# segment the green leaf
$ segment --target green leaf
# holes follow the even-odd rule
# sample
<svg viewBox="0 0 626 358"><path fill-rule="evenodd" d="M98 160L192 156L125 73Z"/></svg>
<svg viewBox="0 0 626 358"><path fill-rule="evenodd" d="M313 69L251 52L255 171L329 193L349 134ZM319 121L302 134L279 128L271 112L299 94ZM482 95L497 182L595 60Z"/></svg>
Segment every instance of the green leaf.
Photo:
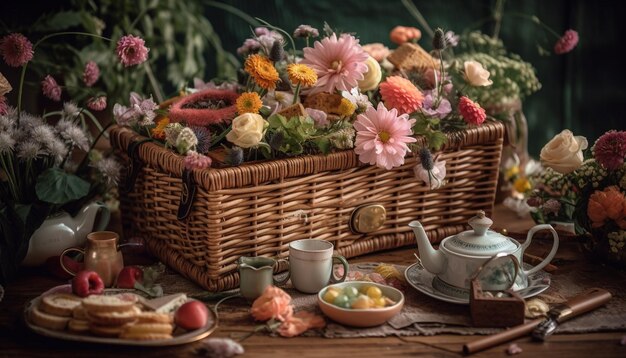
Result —
<svg viewBox="0 0 626 358"><path fill-rule="evenodd" d="M329 138L326 137L322 137L313 141L314 143L324 155L330 153L331 149L331 144Z"/></svg>
<svg viewBox="0 0 626 358"><path fill-rule="evenodd" d="M38 176L35 188L37 196L41 201L54 204L63 205L71 201L79 199L88 194L90 186L88 182L75 175L67 173L59 168L49 168Z"/></svg>
<svg viewBox="0 0 626 358"><path fill-rule="evenodd" d="M438 151L446 141L447 137L442 132L438 131L431 131L433 132L428 132L425 134L428 140L429 146L429 147L435 151Z"/></svg>
<svg viewBox="0 0 626 358"><path fill-rule="evenodd" d="M413 130L414 134L425 134L426 131L429 125L429 122L427 118L417 118L415 125L413 126Z"/></svg>

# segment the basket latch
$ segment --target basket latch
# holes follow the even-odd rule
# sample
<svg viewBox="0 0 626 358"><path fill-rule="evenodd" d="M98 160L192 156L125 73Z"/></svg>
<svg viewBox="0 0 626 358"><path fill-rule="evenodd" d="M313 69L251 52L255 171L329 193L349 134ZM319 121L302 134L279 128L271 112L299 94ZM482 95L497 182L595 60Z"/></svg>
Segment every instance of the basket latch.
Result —
<svg viewBox="0 0 626 358"><path fill-rule="evenodd" d="M122 193L127 193L131 192L134 188L137 178L143 166L143 162L139 156L139 150L141 145L146 142L151 141L151 139L144 139L144 140L133 142L128 146L127 153L130 160L127 170L126 180L124 184L120 189Z"/></svg>
<svg viewBox="0 0 626 358"><path fill-rule="evenodd" d="M368 204L356 208L352 213L349 224L352 232L362 234L374 232L381 228L384 224L386 220L386 210L383 205L377 204Z"/></svg>
<svg viewBox="0 0 626 358"><path fill-rule="evenodd" d="M181 198L180 202L177 216L178 220L184 220L189 214L191 210L196 191L196 186L193 180L192 171L184 169L182 175L182 187Z"/></svg>

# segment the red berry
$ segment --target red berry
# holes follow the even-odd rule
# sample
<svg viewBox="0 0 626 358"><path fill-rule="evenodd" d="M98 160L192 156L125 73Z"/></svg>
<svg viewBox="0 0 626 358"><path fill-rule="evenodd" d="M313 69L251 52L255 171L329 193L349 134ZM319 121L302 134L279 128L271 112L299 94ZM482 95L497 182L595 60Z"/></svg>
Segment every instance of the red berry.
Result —
<svg viewBox="0 0 626 358"><path fill-rule="evenodd" d="M117 277L116 287L130 289L134 288L136 282L143 282L143 273L142 269L136 266L125 266L120 272Z"/></svg>
<svg viewBox="0 0 626 358"><path fill-rule="evenodd" d="M86 297L93 294L98 295L104 293L104 284L100 276L94 271L79 271L76 275L72 280L72 290L75 295L82 297Z"/></svg>

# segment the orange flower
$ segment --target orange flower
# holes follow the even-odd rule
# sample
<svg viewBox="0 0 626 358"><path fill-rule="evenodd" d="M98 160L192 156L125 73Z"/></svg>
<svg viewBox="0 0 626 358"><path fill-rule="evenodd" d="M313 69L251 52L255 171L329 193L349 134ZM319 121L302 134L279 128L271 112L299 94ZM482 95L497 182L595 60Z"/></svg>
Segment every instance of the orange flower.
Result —
<svg viewBox="0 0 626 358"><path fill-rule="evenodd" d="M422 106L423 99L423 95L412 82L407 79L399 76L389 76L379 87L382 98L385 105L388 109L396 108L400 114L409 114L414 112Z"/></svg>
<svg viewBox="0 0 626 358"><path fill-rule="evenodd" d="M284 337L293 337L301 334L309 329L316 328L323 328L326 324L325 320L321 317L310 312L306 311L301 311L287 318L278 329L279 334Z"/></svg>
<svg viewBox="0 0 626 358"><path fill-rule="evenodd" d="M414 27L396 26L390 33L390 37L391 41L398 45L401 45L411 40L416 41L421 38L421 31Z"/></svg>
<svg viewBox="0 0 626 358"><path fill-rule="evenodd" d="M276 83L279 79L279 75L272 62L266 57L259 54L255 54L248 57L245 62L245 71L249 73L257 84L261 87L268 90L276 88Z"/></svg>
<svg viewBox="0 0 626 358"><path fill-rule="evenodd" d="M170 123L170 119L167 117L163 118L157 122L157 126L151 130L152 136L157 139L163 139L165 138L165 134L164 130L169 123Z"/></svg>
<svg viewBox="0 0 626 358"><path fill-rule="evenodd" d="M614 220L622 229L626 229L626 198L623 193L620 192L617 186L610 186L601 191L596 191L590 196L588 204L587 213L592 222L592 227L597 228L603 226L607 220Z"/></svg>
<svg viewBox="0 0 626 358"><path fill-rule="evenodd" d="M260 96L255 92L244 92L237 98L236 103L237 110L239 115L246 113L258 113L262 106L262 102Z"/></svg>
<svg viewBox="0 0 626 358"><path fill-rule="evenodd" d="M254 318L259 321L265 321L274 318L284 321L293 315L293 306L290 305L291 297L283 290L277 287L270 285L264 290L263 294L254 301L251 309L251 313Z"/></svg>
<svg viewBox="0 0 626 358"><path fill-rule="evenodd" d="M317 81L318 76L316 72L310 67L304 64L290 64L287 68L288 73L290 81L295 84L301 84L306 87L310 87L314 85Z"/></svg>

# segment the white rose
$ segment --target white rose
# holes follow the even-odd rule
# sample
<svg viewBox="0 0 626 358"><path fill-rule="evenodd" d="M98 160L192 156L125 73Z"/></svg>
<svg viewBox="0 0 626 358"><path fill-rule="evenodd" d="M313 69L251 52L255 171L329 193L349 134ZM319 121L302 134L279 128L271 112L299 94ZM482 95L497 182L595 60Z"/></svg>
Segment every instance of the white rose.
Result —
<svg viewBox="0 0 626 358"><path fill-rule="evenodd" d="M483 68L483 67L479 62L473 61L464 61L465 76L465 80L472 86L490 86L493 82L489 79L490 75L490 72Z"/></svg>
<svg viewBox="0 0 626 358"><path fill-rule="evenodd" d="M586 149L588 145L587 139L582 136L574 136L570 130L564 130L543 147L540 154L540 158L543 165L549 167L562 174L566 174L572 172L582 165L583 159L583 155L582 151Z"/></svg>
<svg viewBox="0 0 626 358"><path fill-rule="evenodd" d="M358 86L363 92L375 89L381 80L382 76L381 68L379 63L371 56L369 56L365 63L368 67L368 71L364 75L364 79L358 82Z"/></svg>
<svg viewBox="0 0 626 358"><path fill-rule="evenodd" d="M261 115L252 113L245 113L233 119L231 131L226 135L226 139L230 142L242 148L248 148L256 146L260 143L263 138L266 127L267 128L268 124Z"/></svg>

